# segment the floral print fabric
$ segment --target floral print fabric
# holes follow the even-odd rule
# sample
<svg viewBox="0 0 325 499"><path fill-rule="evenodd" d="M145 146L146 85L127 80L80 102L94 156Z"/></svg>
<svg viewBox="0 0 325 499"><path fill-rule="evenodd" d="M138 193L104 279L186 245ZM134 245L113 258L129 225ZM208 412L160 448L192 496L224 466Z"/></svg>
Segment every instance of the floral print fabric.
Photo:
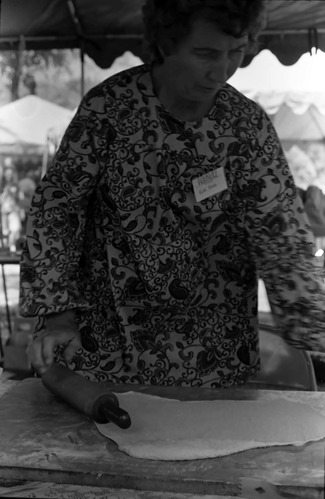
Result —
<svg viewBox="0 0 325 499"><path fill-rule="evenodd" d="M83 345L70 366L87 378L110 382L196 386L228 387L253 377L259 365L257 307L257 277L263 278L274 310L286 340L299 347L318 350L323 348L324 311L322 282L313 261L313 240L301 202L275 132L269 119L259 107L227 84L218 92L215 103L208 116L197 122L182 122L175 118L161 105L153 90L150 67L144 65L115 75L88 92L67 130L52 165L36 190L29 216L26 246L21 267L20 314L28 316L40 316L37 332L43 327L45 315L75 309ZM193 190L193 181L217 169L223 169L228 187L198 203Z"/></svg>

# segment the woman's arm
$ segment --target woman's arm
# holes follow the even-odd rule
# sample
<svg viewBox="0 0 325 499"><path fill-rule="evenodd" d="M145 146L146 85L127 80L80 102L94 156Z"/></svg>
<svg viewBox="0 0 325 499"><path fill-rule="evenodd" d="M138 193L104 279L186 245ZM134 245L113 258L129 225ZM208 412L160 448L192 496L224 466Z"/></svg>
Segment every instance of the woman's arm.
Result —
<svg viewBox="0 0 325 499"><path fill-rule="evenodd" d="M52 364L54 351L58 345L62 347L64 356L68 362L81 345L80 337L75 319L75 311L93 306L83 296L80 280L82 273L80 262L83 252L86 223L93 195L101 169L101 163L97 156L108 146L102 136L104 130L89 93L81 104L77 113L67 130L52 165L36 189L28 216L26 240L22 256L20 280L20 314L24 316L40 316L44 325L31 345L28 352L30 360L36 370L42 373ZM96 98L96 107L100 99Z"/></svg>
<svg viewBox="0 0 325 499"><path fill-rule="evenodd" d="M285 340L297 347L313 350L325 351L325 294L324 277L320 268L316 266L314 239L301 199L299 195L276 133L270 121L265 114L252 166L250 181L254 183L256 189L247 191L255 193L247 201L246 227L249 235L251 253L256 262L259 277L263 279L276 322L283 334Z"/></svg>
<svg viewBox="0 0 325 499"><path fill-rule="evenodd" d="M28 216L26 234L26 241L23 252L21 265L20 314L24 316L46 315L89 306L80 293L79 281L80 259L82 254L86 220L89 201L96 185L100 167L95 148L98 116L91 106L91 100L84 100L66 132L52 165L36 189Z"/></svg>

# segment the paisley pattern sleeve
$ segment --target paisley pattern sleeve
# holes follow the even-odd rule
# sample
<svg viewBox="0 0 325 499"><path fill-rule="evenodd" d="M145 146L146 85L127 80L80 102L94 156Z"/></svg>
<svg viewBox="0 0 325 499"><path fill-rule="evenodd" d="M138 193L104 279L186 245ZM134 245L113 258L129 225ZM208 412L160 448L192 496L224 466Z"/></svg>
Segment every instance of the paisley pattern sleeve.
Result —
<svg viewBox="0 0 325 499"><path fill-rule="evenodd" d="M76 308L85 308L90 307L82 296L78 275L82 270L80 263L84 241L87 206L94 190L103 154L107 150L103 128L103 122L99 125L97 108L101 106L101 98L92 90L84 99L66 132L52 165L36 189L28 219L27 236L21 264L20 313L26 316L40 316Z"/></svg>
<svg viewBox="0 0 325 499"><path fill-rule="evenodd" d="M246 225L251 242L251 258L257 262L258 274L264 281L274 318L286 341L296 347L323 352L325 348L325 291L323 270L317 266L313 236L299 195L276 133L270 120L262 112L261 121L258 125L260 132L254 160L251 165L251 179L244 186L240 196L246 197L247 208Z"/></svg>

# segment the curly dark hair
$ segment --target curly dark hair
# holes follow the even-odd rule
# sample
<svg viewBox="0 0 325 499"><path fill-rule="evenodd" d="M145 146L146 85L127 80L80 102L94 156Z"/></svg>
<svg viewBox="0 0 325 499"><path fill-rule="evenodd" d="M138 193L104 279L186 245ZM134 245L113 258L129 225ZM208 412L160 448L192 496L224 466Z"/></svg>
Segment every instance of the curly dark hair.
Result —
<svg viewBox="0 0 325 499"><path fill-rule="evenodd" d="M249 41L247 52L253 52L256 46L258 35L265 23L266 12L265 5L265 0L146 0L143 9L144 37L146 56L150 61L162 61L162 56L159 47L163 47L168 40L176 43L189 34L193 20L199 16L214 23L225 32L237 37L241 37L244 33L248 33Z"/></svg>

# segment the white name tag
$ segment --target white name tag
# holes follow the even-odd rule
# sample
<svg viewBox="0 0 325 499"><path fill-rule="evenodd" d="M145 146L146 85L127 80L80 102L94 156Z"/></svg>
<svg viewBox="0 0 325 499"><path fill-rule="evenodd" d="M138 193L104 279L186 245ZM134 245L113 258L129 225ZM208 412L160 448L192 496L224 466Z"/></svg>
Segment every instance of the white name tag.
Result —
<svg viewBox="0 0 325 499"><path fill-rule="evenodd" d="M204 175L193 180L193 187L195 196L197 203L220 192L227 189L227 184L223 167L220 167Z"/></svg>

